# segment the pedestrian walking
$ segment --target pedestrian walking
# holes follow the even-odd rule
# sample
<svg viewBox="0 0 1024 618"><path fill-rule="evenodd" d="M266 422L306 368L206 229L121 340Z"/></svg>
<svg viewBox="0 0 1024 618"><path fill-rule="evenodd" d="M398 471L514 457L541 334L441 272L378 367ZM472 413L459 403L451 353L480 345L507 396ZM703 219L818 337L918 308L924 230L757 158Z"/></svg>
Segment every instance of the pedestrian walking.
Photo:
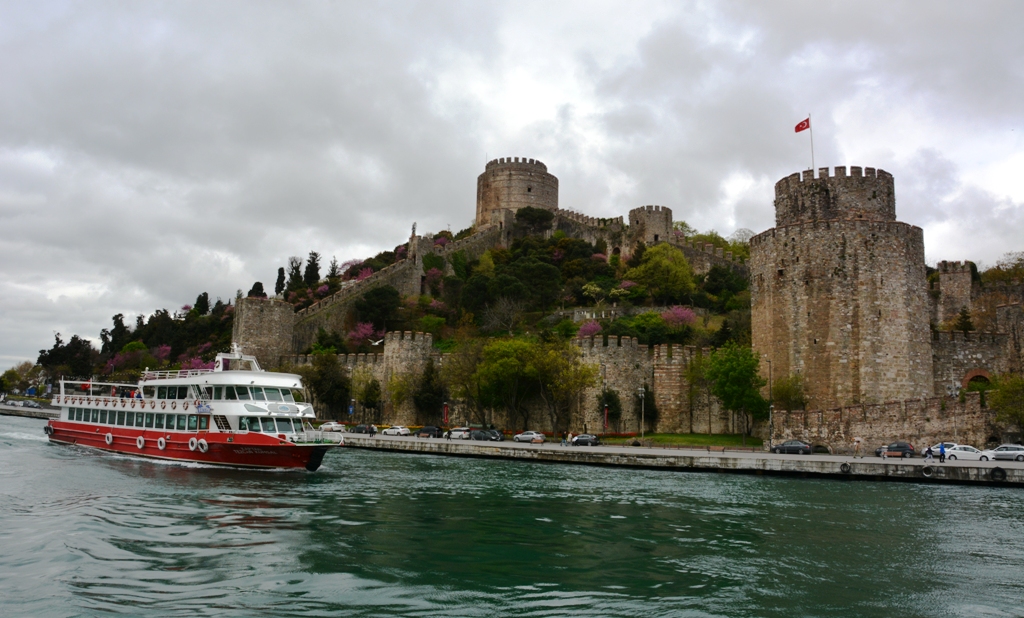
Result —
<svg viewBox="0 0 1024 618"><path fill-rule="evenodd" d="M445 433L445 437L447 441L450 441L451 439L451 431L450 429Z"/></svg>
<svg viewBox="0 0 1024 618"><path fill-rule="evenodd" d="M561 436L561 447L565 447L567 443L567 433L563 432Z"/></svg>
<svg viewBox="0 0 1024 618"><path fill-rule="evenodd" d="M944 443L940 443L939 448L939 459L940 463L944 463L946 455Z"/></svg>
<svg viewBox="0 0 1024 618"><path fill-rule="evenodd" d="M567 443L570 447L572 445L573 435L570 431L567 436Z"/></svg>
<svg viewBox="0 0 1024 618"><path fill-rule="evenodd" d="M925 459L926 463L931 463L934 461L933 456L933 450L930 446L926 448L925 453Z"/></svg>
<svg viewBox="0 0 1024 618"><path fill-rule="evenodd" d="M862 450L862 438L858 437L853 438L854 446L854 458L863 458Z"/></svg>

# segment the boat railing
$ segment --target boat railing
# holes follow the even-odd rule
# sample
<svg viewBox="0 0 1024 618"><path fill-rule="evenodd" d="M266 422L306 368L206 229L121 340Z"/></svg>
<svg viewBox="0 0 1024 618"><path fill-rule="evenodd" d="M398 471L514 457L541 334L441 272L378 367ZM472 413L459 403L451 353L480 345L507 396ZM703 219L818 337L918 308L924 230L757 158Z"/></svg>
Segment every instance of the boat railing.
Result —
<svg viewBox="0 0 1024 618"><path fill-rule="evenodd" d="M307 430L297 435L298 441L304 443L323 443L344 444L344 438L342 434L334 432L327 432L316 430L311 431Z"/></svg>
<svg viewBox="0 0 1024 618"><path fill-rule="evenodd" d="M190 369L188 370L177 370L149 371L144 373L143 380L163 379L184 378L193 377L213 373L213 369Z"/></svg>

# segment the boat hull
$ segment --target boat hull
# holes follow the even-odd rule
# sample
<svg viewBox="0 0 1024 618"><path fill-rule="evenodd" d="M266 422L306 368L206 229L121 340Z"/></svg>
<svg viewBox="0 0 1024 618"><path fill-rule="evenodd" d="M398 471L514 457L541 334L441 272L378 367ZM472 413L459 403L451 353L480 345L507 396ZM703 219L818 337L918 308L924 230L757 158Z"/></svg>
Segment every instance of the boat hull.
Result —
<svg viewBox="0 0 1024 618"><path fill-rule="evenodd" d="M51 442L76 445L135 456L159 459L236 467L261 468L304 468L312 472L319 468L327 451L341 445L324 443L316 444L294 443L271 435L251 433L191 432L185 433L104 425L50 421L47 432ZM205 440L208 449L204 453L197 443L200 439ZM159 448L160 438L164 438L164 449ZM141 449L137 439L143 437ZM107 433L112 437L107 443Z"/></svg>

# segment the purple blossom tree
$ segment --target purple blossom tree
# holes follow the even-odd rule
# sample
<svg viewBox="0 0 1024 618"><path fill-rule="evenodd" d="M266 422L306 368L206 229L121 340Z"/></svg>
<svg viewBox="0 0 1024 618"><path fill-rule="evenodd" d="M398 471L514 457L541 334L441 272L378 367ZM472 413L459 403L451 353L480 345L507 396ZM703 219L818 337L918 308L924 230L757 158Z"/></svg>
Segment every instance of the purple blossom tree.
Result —
<svg viewBox="0 0 1024 618"><path fill-rule="evenodd" d="M588 320L581 325L577 333L577 336L583 338L593 337L602 331L600 323L595 320Z"/></svg>
<svg viewBox="0 0 1024 618"><path fill-rule="evenodd" d="M443 247L447 245L449 243L449 239L446 236L442 236L435 239L434 244L435 246L439 246Z"/></svg>
<svg viewBox="0 0 1024 618"><path fill-rule="evenodd" d="M353 330L348 333L347 338L350 345L357 347L368 344L373 340L383 337L384 331L375 332L372 323L366 322L362 322L357 324Z"/></svg>
<svg viewBox="0 0 1024 618"><path fill-rule="evenodd" d="M446 304L442 301L438 299L433 299L429 305L429 309L436 312L443 312L447 310Z"/></svg>
<svg viewBox="0 0 1024 618"><path fill-rule="evenodd" d="M360 270L356 278L357 281L362 281L368 278L374 274L373 268L367 267Z"/></svg>
<svg viewBox="0 0 1024 618"><path fill-rule="evenodd" d="M214 369L214 361L206 362L198 357L192 357L183 362L180 369L187 370Z"/></svg>
<svg viewBox="0 0 1024 618"><path fill-rule="evenodd" d="M689 308L676 305L662 312L661 316L671 328L680 328L686 325L692 324L696 318L695 313Z"/></svg>
<svg viewBox="0 0 1024 618"><path fill-rule="evenodd" d="M322 296L326 295L329 291L329 285L325 284L318 287L316 292L318 296Z"/></svg>
<svg viewBox="0 0 1024 618"><path fill-rule="evenodd" d="M601 253L594 253L596 254L592 254L591 259L594 261L607 261L607 257L605 254Z"/></svg>
<svg viewBox="0 0 1024 618"><path fill-rule="evenodd" d="M161 362L166 362L170 356L171 350L171 346L165 344L157 347L153 354L156 359Z"/></svg>
<svg viewBox="0 0 1024 618"><path fill-rule="evenodd" d="M624 280L620 283L619 288L624 290L628 290L633 287L634 287L638 284L636 282L629 280Z"/></svg>

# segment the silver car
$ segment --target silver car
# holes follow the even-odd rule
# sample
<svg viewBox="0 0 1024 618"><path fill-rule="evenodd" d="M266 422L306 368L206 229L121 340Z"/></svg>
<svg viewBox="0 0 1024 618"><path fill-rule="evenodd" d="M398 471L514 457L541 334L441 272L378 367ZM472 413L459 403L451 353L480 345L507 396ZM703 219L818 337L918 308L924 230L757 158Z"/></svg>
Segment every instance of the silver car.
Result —
<svg viewBox="0 0 1024 618"><path fill-rule="evenodd" d="M407 427L403 426L392 426L380 432L384 435L405 436L411 435L411 431Z"/></svg>
<svg viewBox="0 0 1024 618"><path fill-rule="evenodd" d="M981 458L982 462L988 459L996 460L1011 461L1017 461L1024 462L1024 446L1017 444L1004 444L994 449L988 450L983 452Z"/></svg>
<svg viewBox="0 0 1024 618"><path fill-rule="evenodd" d="M470 428L466 427L457 427L451 429L449 433L451 439L470 439Z"/></svg>
<svg viewBox="0 0 1024 618"><path fill-rule="evenodd" d="M522 433L515 435L513 439L516 442L533 442L535 441L544 442L545 438L544 434L534 431L526 431Z"/></svg>
<svg viewBox="0 0 1024 618"><path fill-rule="evenodd" d="M983 454L980 450L968 445L958 445L960 444L951 447L947 446L946 455L949 460L973 460L975 461L982 460Z"/></svg>

